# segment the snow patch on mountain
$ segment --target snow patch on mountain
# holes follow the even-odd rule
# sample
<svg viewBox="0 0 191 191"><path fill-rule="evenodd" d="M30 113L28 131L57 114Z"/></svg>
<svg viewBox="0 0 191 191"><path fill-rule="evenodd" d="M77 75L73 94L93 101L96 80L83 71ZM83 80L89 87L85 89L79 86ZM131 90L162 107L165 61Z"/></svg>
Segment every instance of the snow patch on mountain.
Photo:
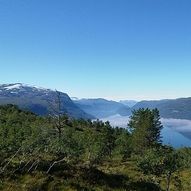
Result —
<svg viewBox="0 0 191 191"><path fill-rule="evenodd" d="M54 90L44 88L37 86L33 86L26 84L20 83L17 83L13 84L9 84L5 86L6 85L0 85L0 88L2 88L8 91L13 90L17 90L15 89L19 90L25 88L30 88L40 91L52 91Z"/></svg>
<svg viewBox="0 0 191 191"><path fill-rule="evenodd" d="M9 86L3 88L9 90L15 89L17 89L21 88L22 84L16 84L12 85Z"/></svg>

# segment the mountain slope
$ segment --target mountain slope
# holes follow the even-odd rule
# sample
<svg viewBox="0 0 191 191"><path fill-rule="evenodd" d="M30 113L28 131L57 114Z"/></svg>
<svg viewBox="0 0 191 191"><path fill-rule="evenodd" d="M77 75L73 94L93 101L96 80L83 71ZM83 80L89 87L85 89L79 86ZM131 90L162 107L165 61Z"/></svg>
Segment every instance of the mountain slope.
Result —
<svg viewBox="0 0 191 191"><path fill-rule="evenodd" d="M137 101L131 100L120 100L119 103L121 103L131 108L132 107L135 105L136 105Z"/></svg>
<svg viewBox="0 0 191 191"><path fill-rule="evenodd" d="M161 117L168 118L184 119L188 119L191 120L191 98L178 98L180 99L168 100L150 101L142 101L137 103L132 109L132 110L142 108L158 108L160 112Z"/></svg>
<svg viewBox="0 0 191 191"><path fill-rule="evenodd" d="M131 112L130 108L129 107L117 102L113 101L111 101L103 99L99 98L101 99L86 99L74 100L74 102L76 105L87 113L88 113L96 117L97 118L103 118L114 115L119 114L123 116L129 115Z"/></svg>
<svg viewBox="0 0 191 191"><path fill-rule="evenodd" d="M58 107L58 104L56 103L58 99L58 93L55 91L49 89L41 88L35 86L31 86L20 83L15 83L17 84L6 84L0 85L0 105L10 104L14 104L20 106L18 107L23 108L31 111L37 114L41 115L45 115L53 113ZM76 118L93 118L92 116L86 113L74 104L73 102L67 94L60 92L59 91L61 106L61 111L62 113L66 113L70 116Z"/></svg>

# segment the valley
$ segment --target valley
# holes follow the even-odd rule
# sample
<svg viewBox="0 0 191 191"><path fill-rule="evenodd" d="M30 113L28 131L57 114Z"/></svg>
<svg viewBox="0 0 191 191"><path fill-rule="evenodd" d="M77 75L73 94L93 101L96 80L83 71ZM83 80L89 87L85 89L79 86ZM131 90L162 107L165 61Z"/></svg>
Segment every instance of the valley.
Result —
<svg viewBox="0 0 191 191"><path fill-rule="evenodd" d="M120 102L100 98L98 99L85 99L71 98L65 93L54 90L24 84L20 83L14 83L12 84L4 84L0 85L0 105L10 104L14 104L19 106L20 108L28 110L35 113L39 115L48 115L53 113L58 109L56 105L58 101L58 94L60 99L61 107L61 112L75 118L92 119L94 120L97 119L110 122L112 126L117 127L115 126L127 128L127 124L131 115L132 111L141 108L148 108L152 109L155 108L159 109L163 124L164 128L162 132L162 136L165 144L169 144L176 147L187 146L191 146L190 139L191 141L191 98L182 98L174 100L170 100L166 99L157 101L143 101L137 102L132 100L118 101Z"/></svg>

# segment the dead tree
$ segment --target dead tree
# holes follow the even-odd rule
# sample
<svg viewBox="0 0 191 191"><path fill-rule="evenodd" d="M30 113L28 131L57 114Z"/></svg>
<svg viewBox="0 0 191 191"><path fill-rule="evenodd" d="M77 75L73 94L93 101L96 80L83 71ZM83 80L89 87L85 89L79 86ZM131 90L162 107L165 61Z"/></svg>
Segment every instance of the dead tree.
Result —
<svg viewBox="0 0 191 191"><path fill-rule="evenodd" d="M62 107L61 92L60 92L56 90L55 92L55 96L56 95L54 100L52 101L54 102L48 102L50 110L51 110L51 112L50 116L53 121L52 120L54 128L58 131L59 140L60 138L61 140L62 131L65 125L65 124L62 118L65 113L62 111Z"/></svg>

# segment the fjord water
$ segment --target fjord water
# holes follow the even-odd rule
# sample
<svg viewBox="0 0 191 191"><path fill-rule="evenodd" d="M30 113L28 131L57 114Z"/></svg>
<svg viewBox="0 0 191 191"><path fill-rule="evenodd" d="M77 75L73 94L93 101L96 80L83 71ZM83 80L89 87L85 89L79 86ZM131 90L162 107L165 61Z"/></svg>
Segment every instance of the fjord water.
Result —
<svg viewBox="0 0 191 191"><path fill-rule="evenodd" d="M162 140L164 144L170 145L176 148L185 147L191 147L191 122L190 120L174 119L161 119L161 121L164 127L162 130L161 134ZM111 125L117 127L115 126L126 128L130 117L126 116L114 115L116 116L111 116L107 118L101 119L103 121L109 121Z"/></svg>
<svg viewBox="0 0 191 191"><path fill-rule="evenodd" d="M188 138L180 132L177 131L169 127L164 126L164 127L161 134L163 143L169 145L170 145L176 148L185 147L191 147L191 139Z"/></svg>
<svg viewBox="0 0 191 191"><path fill-rule="evenodd" d="M172 146L176 148L183 147L191 147L191 122L190 120L178 119L163 119L161 120L164 126L164 127L161 133L163 142L166 144L172 145Z"/></svg>

